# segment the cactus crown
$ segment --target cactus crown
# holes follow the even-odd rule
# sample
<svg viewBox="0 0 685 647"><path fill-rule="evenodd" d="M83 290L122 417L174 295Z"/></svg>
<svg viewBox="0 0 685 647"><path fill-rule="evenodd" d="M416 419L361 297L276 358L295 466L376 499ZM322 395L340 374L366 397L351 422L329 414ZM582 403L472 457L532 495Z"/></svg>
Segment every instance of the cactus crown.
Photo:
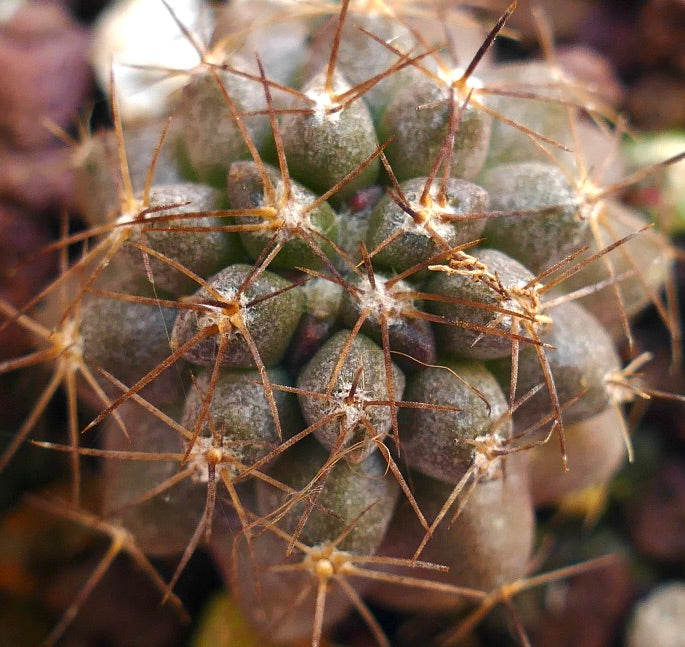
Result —
<svg viewBox="0 0 685 647"><path fill-rule="evenodd" d="M3 315L34 333L40 350L0 364L3 373L46 361L53 375L0 466L29 435L60 382L66 387L70 409L68 444L41 443L71 456L73 510L79 505L81 455L105 457L103 518L72 511L72 517L111 534L115 551L126 551L153 573L145 555L182 555L165 597L200 543L209 545L248 620L274 643L320 642L354 607L380 646L390 642L365 601L413 612L475 608L460 627L440 637L452 645L496 603L535 581L522 581L532 554L535 503L546 502L557 481L538 485L531 456L558 441L557 471L580 475L568 488L606 483L622 459L622 449L587 473L577 438L588 433L624 434L620 415L610 425L593 422L629 396L649 394L631 381L633 362L623 375L615 344L631 336L629 320L648 303L655 304L677 348L678 330L661 294L673 257L667 241L615 198L621 188L656 168L621 179L620 160L611 161L611 110L558 68L545 22L540 22L547 60L506 65L494 63L491 46L515 8L515 1L486 33L462 11L437 4L348 1L331 4L267 0L231 3L219 10L210 48L204 48L166 6L201 58L168 103L169 123L127 124L111 83L115 133L96 139L78 156L88 230L61 240L62 253L82 244L82 257L21 310L0 302ZM89 448L79 426L76 401L96 412L83 432L103 424L103 441ZM151 159L140 175L133 172L133 159ZM608 178L603 186L588 176L594 167ZM36 306L51 301L49 324ZM55 643L68 623L65 619L49 638Z"/></svg>

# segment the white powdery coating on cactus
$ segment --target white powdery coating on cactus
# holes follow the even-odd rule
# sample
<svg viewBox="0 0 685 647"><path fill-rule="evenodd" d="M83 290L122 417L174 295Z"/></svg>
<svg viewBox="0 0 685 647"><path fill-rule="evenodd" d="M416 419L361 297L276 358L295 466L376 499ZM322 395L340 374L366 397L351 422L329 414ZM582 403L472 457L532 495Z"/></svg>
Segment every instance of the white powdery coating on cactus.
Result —
<svg viewBox="0 0 685 647"><path fill-rule="evenodd" d="M325 121L336 122L339 120L342 110L331 111L340 105L333 102L329 93L324 90L319 90L311 89L305 93L305 96L313 102L313 116L316 124L319 125Z"/></svg>
<svg viewBox="0 0 685 647"><path fill-rule="evenodd" d="M194 442L187 461L188 467L194 469L191 477L193 482L207 484L209 480L209 476L208 465L206 455L213 447L213 439L210 437L199 436Z"/></svg>
<svg viewBox="0 0 685 647"><path fill-rule="evenodd" d="M314 198L313 194L296 183L291 183L288 200L284 199L285 183L280 179L276 186L276 196L275 203L277 220L281 223L276 232L276 240L284 243L299 236L298 230L303 230L307 232L318 232L317 226L312 221L312 211L309 207ZM263 241L267 245L274 235L273 229L266 227L250 232L250 235ZM259 202L259 206L269 205L266 196Z"/></svg>
<svg viewBox="0 0 685 647"><path fill-rule="evenodd" d="M307 209L308 204L302 200L307 196L303 191L297 191L294 186L292 190L293 196L286 203L279 207L278 211L278 215L282 220L285 226L280 228L278 232L278 239L285 241L290 240L293 231L301 228L307 231L314 230L311 220L311 211ZM270 238L272 234L268 229L264 233Z"/></svg>
<svg viewBox="0 0 685 647"><path fill-rule="evenodd" d="M230 458L240 462L242 458L241 452L234 447L229 451L221 447L215 446L212 436L200 436L195 439L187 461L188 467L194 469L190 479L197 484L209 484L209 467L210 463L214 463L217 477L220 471L225 474L228 473L230 478L234 478L239 472L238 468L226 461L226 458ZM221 462L215 462L220 455L221 457Z"/></svg>
<svg viewBox="0 0 685 647"><path fill-rule="evenodd" d="M505 447L506 439L501 433L497 433L477 436L473 442L478 444L473 449L473 464L477 469L482 478L489 480L500 478L503 474L503 464L502 457L498 456L494 458L488 455L489 451L501 450ZM485 450L481 450L480 446L484 446Z"/></svg>
<svg viewBox="0 0 685 647"><path fill-rule="evenodd" d="M391 292L387 289L383 278L377 275L375 279L375 287L371 285L368 277L363 277L359 286L359 293L357 299L359 311L370 310L370 316L379 323L384 312L389 324L403 322L403 315L409 309L413 308L410 302L400 300ZM412 289L405 281L400 281L395 284L402 291Z"/></svg>
<svg viewBox="0 0 685 647"><path fill-rule="evenodd" d="M126 225L132 226L133 225L140 224L139 219L140 214L143 209L143 203L136 200L134 202L134 210L125 212L118 216L114 221L115 229L124 230Z"/></svg>
<svg viewBox="0 0 685 647"><path fill-rule="evenodd" d="M372 394L366 391L361 384L358 385L352 398L348 397L351 389L353 385L351 381L344 381L339 386L331 395L334 401L330 409L330 413L341 412L344 414L345 426L345 431L349 432L353 431L359 422L367 417L364 405L366 401L374 399Z"/></svg>
<svg viewBox="0 0 685 647"><path fill-rule="evenodd" d="M219 306L204 304L203 308L207 311L197 316L197 324L199 331L213 325L220 325L226 322L229 318L223 308ZM250 323L251 315L247 306L249 301L243 292L237 298L237 302L240 308L237 314L245 327ZM236 301L236 289L222 289L214 288L221 296L224 302L231 303ZM232 335L236 332L235 328L231 332Z"/></svg>
<svg viewBox="0 0 685 647"><path fill-rule="evenodd" d="M207 311L197 317L197 327L201 330L211 326L219 324L225 316L225 315L220 307L216 306L205 305L204 307Z"/></svg>
<svg viewBox="0 0 685 647"><path fill-rule="evenodd" d="M460 81L464 74L465 68L456 67L456 68L439 69L437 72L437 76L449 86ZM467 88L476 90L484 87L483 82L478 78L472 75L465 80L465 84Z"/></svg>
<svg viewBox="0 0 685 647"><path fill-rule="evenodd" d="M443 220L438 216L443 215L456 215L460 213L450 204L446 204L443 208L433 204L426 206L421 205L419 201L415 200L410 202L410 207L414 211L424 217L420 222L416 222L410 215L405 214L406 231L431 238L431 232L435 233L448 240L453 233L454 226L452 222ZM434 200L440 188L433 185L430 191L430 197Z"/></svg>
<svg viewBox="0 0 685 647"><path fill-rule="evenodd" d="M502 307L512 311L520 313L524 315L536 316L540 315L539 306L534 308L532 303L527 303L524 295L527 293L533 294L543 286L538 283L531 288L527 287L528 283L522 279L518 279L509 290L511 298L507 299L501 303ZM496 319L500 322L500 327L505 330L512 330L513 320L512 315L506 314L499 314Z"/></svg>

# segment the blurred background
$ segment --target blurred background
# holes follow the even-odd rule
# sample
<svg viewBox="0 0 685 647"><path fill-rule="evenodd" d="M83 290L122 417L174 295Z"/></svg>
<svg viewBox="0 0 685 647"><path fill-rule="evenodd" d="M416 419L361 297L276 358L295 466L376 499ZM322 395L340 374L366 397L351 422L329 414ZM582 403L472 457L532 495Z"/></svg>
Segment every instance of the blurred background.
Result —
<svg viewBox="0 0 685 647"><path fill-rule="evenodd" d="M92 69L94 23L110 3L106 0L0 0L0 298L20 308L58 273L56 253L35 253L57 238L67 213L72 231L80 227L71 158L78 136L109 123L108 103ZM568 511L544 510L539 513L554 540L545 569L616 551L624 557L608 567L550 585L516 602L534 645L599 647L624 644L626 624L635 603L663 582L685 579L685 419L683 404L656 398L648 409L636 412L636 463L625 468L612 485L602 514L590 523ZM636 166L653 163L685 150L685 0L545 0L540 3L554 23L559 61L578 78L599 87L605 99L628 117L629 125L640 137L626 143L626 153ZM0 475L0 647L28 647L39 643L91 573L108 542L93 532L48 515L26 501L24 493L66 488L67 465L58 456L26 446ZM126 557L118 558L59 643L65 647L174 647L188 644L203 622L201 612L222 584L202 552L195 556L177 588L195 623L183 628L172 613L159 606L159 594ZM627 191L624 199L649 213L683 247L685 222L685 163ZM654 311L646 312L635 327L638 346L656 353L646 370L653 388L674 393L685 393L683 370L671 370L669 338ZM0 376L0 450L25 419L44 377L26 370ZM510 26L510 37L497 40L497 56L507 60L540 55L528 0L521 0ZM32 437L57 438L65 420L64 402L56 397ZM30 349L25 330L15 325L0 334L0 362ZM496 619L474 637L473 645L504 644ZM492 20L507 2L468 2L474 15ZM367 645L369 640L352 622L338 644ZM397 626L401 621L381 612L382 621L393 628L398 644L418 628ZM95 505L98 479L86 476L85 498ZM682 261L677 266L682 305L685 273ZM162 575L173 573L174 564L158 563Z"/></svg>

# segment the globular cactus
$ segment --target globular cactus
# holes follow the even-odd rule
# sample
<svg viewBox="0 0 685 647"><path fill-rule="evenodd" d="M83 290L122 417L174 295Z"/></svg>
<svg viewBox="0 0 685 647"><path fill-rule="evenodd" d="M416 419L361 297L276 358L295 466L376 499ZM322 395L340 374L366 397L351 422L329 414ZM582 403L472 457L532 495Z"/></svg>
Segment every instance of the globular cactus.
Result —
<svg viewBox="0 0 685 647"><path fill-rule="evenodd" d="M76 157L88 231L63 238L64 251L86 240L89 244L45 293L52 309L2 307L3 314L36 334L41 352L0 364L3 373L43 360L53 364L53 377L2 463L28 435L60 381L66 385L71 406L69 444L51 445L72 455L74 504L78 500L80 455L101 455L107 519L138 544L150 555L182 555L172 586L197 546L207 541L244 615L274 644L317 644L355 608L380 646L391 643L364 600L410 613L475 608L492 592L525 575L532 556L536 503L555 503L570 492L607 482L623 458L621 403L647 393L630 368L623 371L616 342L630 333L629 318L653 302L673 337L679 337L660 292L670 275L672 256L667 241L615 197L632 178L603 185L592 169L612 170L588 145L606 137L606 111L550 60L504 65L493 63L491 48L516 3L486 32L463 12L430 2L350 1L332 3L237 0L218 10L217 31L206 48L192 40L200 59L181 90L169 99L170 123L127 124L118 111L116 83L110 86L116 132L83 144ZM76 399L95 412L84 432L104 422L102 446L85 448L76 413Z"/></svg>

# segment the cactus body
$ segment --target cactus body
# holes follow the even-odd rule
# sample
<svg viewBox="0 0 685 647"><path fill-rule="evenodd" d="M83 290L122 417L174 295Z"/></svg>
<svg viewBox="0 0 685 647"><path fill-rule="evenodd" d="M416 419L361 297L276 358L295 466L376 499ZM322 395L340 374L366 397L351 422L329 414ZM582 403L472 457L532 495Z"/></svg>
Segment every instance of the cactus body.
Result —
<svg viewBox="0 0 685 647"><path fill-rule="evenodd" d="M163 151L164 166L175 156L179 181L153 187L142 199L139 171L131 188L127 170L96 199L84 201L98 226L92 252L69 275L78 286L62 320L83 310L79 343L83 364L112 374L94 424L122 409L136 445L165 456L163 466L108 470L109 504L150 553L192 552L213 527L212 549L240 606L260 631L279 644L318 643L354 606L377 638L381 631L361 599L369 590L376 601L407 610L454 609L467 603L444 585L471 587L469 604L525 572L534 535L534 512L526 458L529 428L564 439L564 426L591 425L615 402L621 367L614 341L590 312L564 300L551 275L571 269L587 243L586 257L605 247L596 237L606 196L577 182L546 147L569 143L580 112L574 84L560 81L553 65L541 61L524 68L492 66L480 77L481 54L463 70L422 31L433 3L410 3L405 16L398 3L343 2L341 9L263 0L248 13L242 2L229 3L219 31L176 99L177 122ZM423 559L450 567L450 574L429 570L405 587L396 567L422 543ZM590 310L594 282L614 278L617 249L605 256L599 280L589 265L572 278ZM634 316L666 280L666 259L640 288L629 293L628 315ZM144 291L116 280L118 261L140 281L154 280ZM212 523L219 503L231 508L230 523ZM89 162L81 177L102 177L102 163ZM535 476L535 500L552 501L561 487L548 496ZM619 458L599 470L598 481L607 482ZM177 527L165 536L162 516L168 515ZM445 30L452 42L461 27L451 21ZM451 526L449 507L454 503L461 513ZM121 183L117 214L112 195Z"/></svg>

